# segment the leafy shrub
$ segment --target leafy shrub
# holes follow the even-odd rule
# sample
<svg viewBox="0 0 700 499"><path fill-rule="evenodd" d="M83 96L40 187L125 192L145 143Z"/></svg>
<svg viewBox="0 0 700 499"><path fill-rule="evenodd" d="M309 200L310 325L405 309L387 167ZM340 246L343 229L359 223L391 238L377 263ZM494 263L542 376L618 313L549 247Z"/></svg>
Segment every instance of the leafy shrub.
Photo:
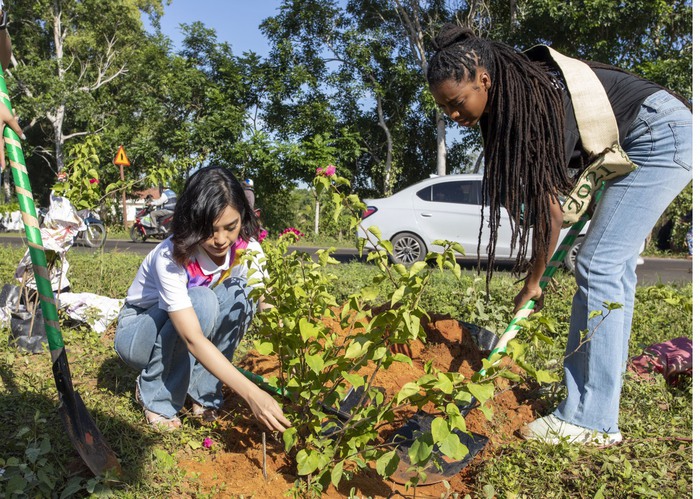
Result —
<svg viewBox="0 0 700 499"><path fill-rule="evenodd" d="M414 482L420 481L421 470L431 462L434 444L450 459L462 459L468 451L451 430L467 431L458 407L477 399L483 403L494 395L494 378L512 375L494 361L478 379L471 380L456 372L443 373L430 364L425 367L425 376L404 385L394 397L388 397L374 382L377 373L395 363L411 363L410 357L393 351L392 346L405 344L417 339L426 340L420 321L428 315L422 301L428 293L428 284L440 279L430 299L436 301L445 288L461 278L460 268L455 259L455 251L464 252L460 246L449 242L436 242L444 247L444 253L430 253L427 258L435 263L431 269L426 262L418 262L409 269L400 264L389 265L390 242L383 240L376 228L369 228L378 241L366 259L376 265L370 284L350 283L342 301L333 293L340 278L324 269L338 263L330 255L331 249L317 251L317 263L307 254L287 251L297 237L290 232L274 242L269 238L264 241L269 276L265 283L265 302L274 306L260 317L255 347L263 355L273 354L279 361L279 373L268 381L289 399L287 414L293 424L283 435L285 446L302 478L297 483L297 493L320 495L331 482L337 487L341 480L375 461L377 473L387 477L393 474L400 461L395 449L378 443L378 429L381 424L394 421L396 412L406 408L418 409L430 402L443 414L435 420L430 432L415 441L408 452L416 471ZM336 175L316 177L314 184L317 191L330 190L336 218L343 212L361 213L363 206L356 195L344 196L341 187L349 183ZM329 430L323 423L327 418L323 407L338 407L341 400L352 388L363 389L366 405L361 402L353 408L350 419ZM473 320L487 317L483 291L466 282L467 289L452 296L453 308L462 307ZM329 323L341 325L345 335L338 334ZM376 307L379 296L387 296L383 307ZM355 216L353 226L359 226L359 218ZM358 247L364 247L365 241L358 241Z"/></svg>

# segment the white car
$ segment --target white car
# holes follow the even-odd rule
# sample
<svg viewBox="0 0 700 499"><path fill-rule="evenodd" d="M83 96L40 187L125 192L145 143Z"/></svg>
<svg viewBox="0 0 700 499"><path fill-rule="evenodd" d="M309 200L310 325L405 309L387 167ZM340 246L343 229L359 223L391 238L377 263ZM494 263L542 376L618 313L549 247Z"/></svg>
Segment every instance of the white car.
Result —
<svg viewBox="0 0 700 499"><path fill-rule="evenodd" d="M458 174L429 178L404 189L387 198L363 200L367 206L357 233L358 237L367 238L364 229L375 226L380 230L383 239L390 240L394 249L392 259L403 264L410 264L424 259L428 251L441 252L442 248L431 243L437 240L446 240L458 242L463 246L467 258L476 258L481 220L481 196L482 174ZM504 262L515 260L510 248L512 233L507 212L501 207L501 223L499 227L495 256L496 260ZM564 265L573 272L576 255L588 228L586 224L565 258ZM486 207L481 249L481 254L484 258L489 239L488 212ZM568 229L562 229L559 242L566 236Z"/></svg>

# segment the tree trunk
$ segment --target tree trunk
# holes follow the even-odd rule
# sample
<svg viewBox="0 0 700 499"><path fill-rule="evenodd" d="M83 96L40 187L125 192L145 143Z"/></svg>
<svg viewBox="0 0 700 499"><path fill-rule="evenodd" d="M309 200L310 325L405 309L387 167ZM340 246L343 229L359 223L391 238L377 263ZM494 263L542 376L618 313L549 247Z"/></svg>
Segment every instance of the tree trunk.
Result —
<svg viewBox="0 0 700 499"><path fill-rule="evenodd" d="M421 23L421 9L420 2L413 0L407 2L407 6L402 5L401 0L394 0L394 4L416 59L420 66L424 77L427 80L428 59L426 53L424 43L424 32ZM446 134L444 117L441 111L437 109L436 114L437 135L436 164L437 174L441 176L446 175Z"/></svg>
<svg viewBox="0 0 700 499"><path fill-rule="evenodd" d="M446 156L447 152L446 147L446 128L444 115L439 108L436 112L437 138L437 150L436 167L438 176L442 176L446 175Z"/></svg>
<svg viewBox="0 0 700 499"><path fill-rule="evenodd" d="M385 134L387 142L387 152L385 161L383 185L383 193L385 197L391 195L393 189L392 172L393 150L393 140L391 132L384 119L382 102L380 94L375 94L379 124L379 125L383 130Z"/></svg>
<svg viewBox="0 0 700 499"><path fill-rule="evenodd" d="M318 236L319 232L319 228L320 208L320 201L317 197L315 205L315 214L314 229L314 233Z"/></svg>

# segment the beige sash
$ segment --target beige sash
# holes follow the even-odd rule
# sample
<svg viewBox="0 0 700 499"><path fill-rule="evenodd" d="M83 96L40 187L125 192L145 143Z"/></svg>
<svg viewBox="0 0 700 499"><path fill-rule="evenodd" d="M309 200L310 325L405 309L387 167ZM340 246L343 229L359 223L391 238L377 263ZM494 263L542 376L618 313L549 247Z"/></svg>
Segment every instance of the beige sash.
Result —
<svg viewBox="0 0 700 499"><path fill-rule="evenodd" d="M569 226L576 222L588 208L595 193L602 185L604 181L626 174L637 168L622 149L619 142L619 134L615 116L604 88L592 69L584 62L562 55L550 47L546 47L550 55L561 70L570 93L583 148L589 157L588 165L578 179L573 189L566 197L562 205L564 213L564 227Z"/></svg>

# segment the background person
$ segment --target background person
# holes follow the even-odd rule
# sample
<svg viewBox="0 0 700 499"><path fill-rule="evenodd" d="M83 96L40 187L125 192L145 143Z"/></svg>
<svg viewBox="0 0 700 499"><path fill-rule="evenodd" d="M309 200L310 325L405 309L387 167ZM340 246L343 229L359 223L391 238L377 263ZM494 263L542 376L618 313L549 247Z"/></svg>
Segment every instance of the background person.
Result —
<svg viewBox="0 0 700 499"><path fill-rule="evenodd" d="M607 183L575 262L578 290L574 296L564 369L567 396L550 416L541 417L521 430L521 436L556 443L562 440L598 445L614 444L622 440L618 422L622 376L627 360L635 293L638 250L667 206L691 180L691 137L692 115L686 103L659 86L619 69L598 63L588 63L605 89L616 118L622 148L638 168ZM523 261L527 247L527 229L533 225L533 255L529 272L514 302L517 311L529 300L542 298L538 283L555 248L563 218L557 196L567 193L573 184L567 165L580 172L586 161L565 80L558 68L549 60L534 61L504 43L478 38L471 30L449 24L444 26L434 42L436 50L428 66L428 83L436 102L459 126L480 126L485 152L484 199L490 199L490 219L489 272L491 276L500 206L507 208L519 237L518 260ZM604 310L607 300L624 305L604 319L590 316L591 312ZM580 341L580 332L588 331L585 342Z"/></svg>
<svg viewBox="0 0 700 499"><path fill-rule="evenodd" d="M151 213L151 219L152 219L156 229L162 232L167 232L161 221L163 220L168 216L174 213L177 200L177 197L174 191L167 187L162 189L160 197L158 199L151 201L151 205L158 208Z"/></svg>
<svg viewBox="0 0 700 499"><path fill-rule="evenodd" d="M192 413L212 421L223 402L222 383L229 387L246 401L256 418L269 429L283 431L290 423L275 400L242 375L231 363L231 359L253 317L254 305L249 297L248 274L249 264L240 260L245 249L256 252L252 278L261 278L264 272L262 265L263 251L256 239L259 231L257 219L248 207L240 184L229 171L219 167L208 167L197 171L188 179L183 193L175 208L172 236L161 243L145 258L129 290L118 319L114 348L122 360L140 372L136 382L136 397L149 424L172 430L182 425L178 415L189 396L192 401Z"/></svg>

